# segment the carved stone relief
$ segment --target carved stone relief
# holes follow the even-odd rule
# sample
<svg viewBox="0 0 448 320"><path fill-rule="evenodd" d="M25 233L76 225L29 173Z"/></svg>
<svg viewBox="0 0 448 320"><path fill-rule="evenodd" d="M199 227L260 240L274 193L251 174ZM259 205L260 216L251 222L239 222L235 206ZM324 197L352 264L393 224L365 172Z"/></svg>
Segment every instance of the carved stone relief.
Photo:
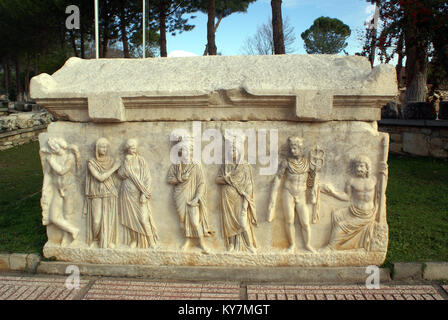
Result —
<svg viewBox="0 0 448 320"><path fill-rule="evenodd" d="M118 175L122 181L120 189L120 213L121 223L123 227L124 243L132 248L144 248L155 247L158 237L150 206L150 200L152 199L151 188L151 179L149 167L145 159L138 154L138 145L136 139L128 139L125 145L125 157L122 165L118 171Z"/></svg>
<svg viewBox="0 0 448 320"><path fill-rule="evenodd" d="M71 195L75 192L78 185L77 176L79 169L79 151L77 145L68 145L64 139L60 138L48 138L47 146L40 149L43 160L44 180L43 184L41 201L43 221L43 225L48 227L49 238L54 238L62 245L67 245L77 240L79 233L79 228L75 226L71 223L72 218L75 213Z"/></svg>
<svg viewBox="0 0 448 320"><path fill-rule="evenodd" d="M118 184L116 172L121 167L121 162L113 158L109 155L110 151L110 142L105 138L99 138L95 145L95 157L90 159L87 164L87 168L85 192L85 200L84 215L86 219L87 243L90 247L113 248L119 243L119 233L118 226L119 222L118 209Z"/></svg>
<svg viewBox="0 0 448 320"><path fill-rule="evenodd" d="M260 175L260 164L248 163L247 138L242 144L225 136L220 143L224 148L223 164L202 164L194 161L194 137L183 137L176 141L179 159L173 163L170 155L173 145L156 148L177 126L173 123L170 128L158 132L157 125L133 124L132 130L124 136L107 130L106 138L93 139L85 144L72 144L54 134L52 129L41 137L41 152L45 179L42 199L43 223L47 226L49 240L44 250L45 256L55 256L68 261L73 254L87 262L108 263L161 263L209 265L345 265L355 265L360 257L371 264L383 259L387 245L387 223L380 221L381 204L385 204L384 195L387 178L387 167L384 152L387 142L379 135L368 144L380 154L355 152L362 155L354 162L350 157L354 152L337 151L340 147L331 145L331 138L322 138L326 129L324 124L320 125L321 131L312 132L309 126L300 136L287 134L298 130L292 125L285 125L285 132L280 134L279 141L288 151L280 160L275 175ZM342 138L349 133L367 137L373 134L367 125L354 125L351 129L335 123L332 130ZM94 125L85 125L89 135L98 137ZM145 130L155 133L155 138L135 134ZM72 195L78 194L81 201L76 204ZM211 226L216 226L220 231L215 234ZM68 141L78 141L72 136L67 136ZM167 172L167 176L161 177L160 172ZM212 124L216 128L220 128L220 123ZM151 172L156 174L154 182L151 176ZM180 229L172 227L179 222ZM351 171L342 169L350 166Z"/></svg>
<svg viewBox="0 0 448 320"><path fill-rule="evenodd" d="M313 223L317 223L319 215L319 185L318 172L324 163L324 151L320 149L316 146L310 155L306 156L303 152L304 144L304 139L300 137L295 136L288 138L289 156L281 162L279 169L275 177L272 189L271 198L268 209L269 214L268 221L271 222L275 218L276 208L276 200L280 187L282 178L285 177L284 185L281 191L285 220L285 227L289 245L288 251L294 252L296 248L295 229L294 221L297 214L305 246L308 251L315 252L310 243L311 239L310 216L311 213ZM309 203L313 206L310 213Z"/></svg>
<svg viewBox="0 0 448 320"><path fill-rule="evenodd" d="M193 162L193 142L184 138L179 141L180 158L178 163L172 164L169 170L167 180L174 188L173 196L176 209L179 219L182 232L185 237L185 241L181 249L185 251L190 247L192 241L196 240L203 253L210 253L204 242L204 238L213 235L208 223L207 205L206 196L206 185L201 165Z"/></svg>
<svg viewBox="0 0 448 320"><path fill-rule="evenodd" d="M251 167L241 156L244 152L244 145L238 144L232 141L226 144L232 146L228 158L232 159L232 163L223 164L220 169L216 179L216 183L221 186L221 207L223 235L225 239L226 246L229 252L247 250L253 253L256 253L256 241L254 232L254 228L257 224L256 206L254 196L254 180Z"/></svg>

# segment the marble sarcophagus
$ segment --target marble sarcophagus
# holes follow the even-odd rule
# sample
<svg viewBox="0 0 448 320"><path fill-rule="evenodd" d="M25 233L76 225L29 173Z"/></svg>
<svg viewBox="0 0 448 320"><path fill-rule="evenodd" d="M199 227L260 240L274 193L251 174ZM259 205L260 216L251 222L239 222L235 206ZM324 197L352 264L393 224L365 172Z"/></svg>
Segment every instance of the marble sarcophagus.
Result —
<svg viewBox="0 0 448 320"><path fill-rule="evenodd" d="M387 182L388 135L376 130L382 105L393 99L397 92L395 69L387 64L372 68L366 58L325 55L287 55L283 56L253 56L83 60L73 57L54 75L41 74L31 80L31 96L57 118L39 138L44 179L41 203L43 223L47 228L48 239L43 255L65 261L109 264L140 264L156 266L349 266L381 265L385 259L388 241L385 194Z"/></svg>

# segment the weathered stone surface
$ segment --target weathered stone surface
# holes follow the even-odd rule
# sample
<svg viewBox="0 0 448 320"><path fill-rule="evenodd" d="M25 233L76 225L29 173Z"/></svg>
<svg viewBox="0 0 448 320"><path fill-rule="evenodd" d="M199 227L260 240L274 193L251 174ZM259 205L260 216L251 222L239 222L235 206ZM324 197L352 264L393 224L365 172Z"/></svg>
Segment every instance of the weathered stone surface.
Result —
<svg viewBox="0 0 448 320"><path fill-rule="evenodd" d="M126 121L174 120L240 120L242 115L244 120L361 120L365 121L380 120L380 107L397 94L395 70L391 65L379 65L372 70L367 59L360 57L343 57L335 55L285 55L281 56L234 56L134 59L116 59L84 60L76 58L69 59L63 68L52 75L43 74L33 78L30 85L32 97L61 119L76 121L104 121L110 118L110 110L104 107L100 97L108 96L109 103L119 106L124 103ZM114 115L113 120L125 121L120 110L118 116Z"/></svg>
<svg viewBox="0 0 448 320"><path fill-rule="evenodd" d="M41 260L41 258L39 255L35 254L29 254L26 259L27 260L26 269L27 271L31 272L35 272L37 267Z"/></svg>
<svg viewBox="0 0 448 320"><path fill-rule="evenodd" d="M0 117L0 132L7 132L16 130L29 128L36 127L43 125L47 125L54 119L52 115L46 111L38 111L36 112L30 112L10 114L10 115Z"/></svg>
<svg viewBox="0 0 448 320"><path fill-rule="evenodd" d="M302 267L298 268L292 267L226 267L194 267L184 266L180 267L172 266L121 265L95 264L82 263L77 265L82 275L87 276L128 277L139 277L156 279L185 280L222 281L231 279L233 281L242 281L302 283L310 284L317 283L357 283L364 284L369 275L364 267L343 267L339 268L335 267L330 268L320 267L306 268ZM37 273L48 274L55 274L66 275L66 268L71 264L66 262L42 262L37 269ZM385 283L390 281L390 270L386 268L380 268L380 283Z"/></svg>
<svg viewBox="0 0 448 320"><path fill-rule="evenodd" d="M26 270L27 260L27 254L11 254L10 257L10 270L17 271L24 271Z"/></svg>
<svg viewBox="0 0 448 320"><path fill-rule="evenodd" d="M425 267L423 273L423 278L426 280L448 280L448 262L427 262L426 264L425 262Z"/></svg>
<svg viewBox="0 0 448 320"><path fill-rule="evenodd" d="M387 161L390 136L378 132L377 123L384 100L389 101L396 92L395 69L389 66L378 66L372 70L366 58L329 56L266 56L262 57L201 57L189 59L107 60L96 61L73 59L52 76L44 75L33 78L31 91L34 98L62 120L51 124L39 138L44 179L41 203L43 216L42 222L47 228L48 241L44 248L44 256L77 263L114 264L140 264L152 266L233 267L325 267L381 265L385 259L388 241L386 214Z"/></svg>
<svg viewBox="0 0 448 320"><path fill-rule="evenodd" d="M435 107L432 103L422 102L413 102L407 104L404 109L404 118L407 119L420 119L433 120L437 118L437 113Z"/></svg>
<svg viewBox="0 0 448 320"><path fill-rule="evenodd" d="M444 102L440 102L439 107L438 117L439 119L448 120L448 101L442 101Z"/></svg>
<svg viewBox="0 0 448 320"><path fill-rule="evenodd" d="M407 263L397 262L399 263L394 263L394 268L393 279L396 280L422 280L423 266L421 263Z"/></svg>
<svg viewBox="0 0 448 320"><path fill-rule="evenodd" d="M402 153L403 151L402 149L403 147L401 143L390 143L390 144L389 148L390 152L397 153Z"/></svg>
<svg viewBox="0 0 448 320"><path fill-rule="evenodd" d="M417 155L426 156L430 153L429 152L427 137L423 134L416 133L404 132L403 135L403 151L412 154Z"/></svg>
<svg viewBox="0 0 448 320"><path fill-rule="evenodd" d="M384 119L395 119L402 118L402 107L401 105L391 101L386 104L381 110L381 118Z"/></svg>
<svg viewBox="0 0 448 320"><path fill-rule="evenodd" d="M310 150L317 143L324 148L326 154L325 163L320 174L321 185L327 183L343 190L345 182L351 175L350 170L351 158L358 154L364 154L372 160L371 175L381 178L379 164L384 153L382 141L387 135L377 132L375 127L368 123L358 122L334 122L323 124L280 122L247 123L235 122L216 122L196 123L197 127L191 122L163 122L104 124L100 125L90 124L56 122L49 125L48 132L40 135L41 146L45 149L49 138L63 137L69 145L76 145L79 151L78 168L76 175L79 185L75 185L70 194L73 201L72 217L69 222L81 230L79 242L68 247L61 247L57 236L51 237L44 249L44 256L49 257L54 256L63 260L93 262L98 263L224 265L262 265L269 266L276 265L317 266L358 265L381 264L384 259L387 246L387 229L383 237L374 236L379 241L374 252L366 252L362 247L350 253L344 252L320 252L328 243L331 231L331 213L338 208L345 208L346 204L322 193L321 213L318 223L311 225L311 245L319 251L315 254L307 253L304 247L300 227L295 237L298 252L293 255L281 253L289 246L284 227L285 220L279 195L275 221L268 223L268 206L273 178L277 168L265 175L259 174L268 168L268 164L262 165L258 159L253 168L258 227L253 228L258 247L257 254L227 254L222 232L221 187L215 182L220 166L216 164L203 165L207 192L208 225L215 231L215 236L206 239L214 254L204 255L199 251L183 255L177 254L183 238L173 201L172 186L166 182L170 165L170 134L176 130L183 129L189 131L200 130L199 136L211 129L216 129L224 133L224 129L240 129L246 132L251 130L255 133L278 131L279 151L282 156L288 150L287 137L302 131L305 138L305 150ZM86 243L86 219L83 215L84 202L83 197L87 171L87 161L94 157L96 140L102 136L107 137L110 142L110 154L118 161L123 161L123 147L127 139L136 138L139 143L138 152L148 163L152 178L152 197L150 202L153 220L159 234L159 247L156 251L139 249L129 250L126 246L112 250L89 249ZM199 142L203 151L202 156L206 160L206 142ZM385 223L384 211L378 218L381 224ZM45 158L43 158L44 172L48 171ZM345 140L348 135L352 138L351 143Z"/></svg>
<svg viewBox="0 0 448 320"><path fill-rule="evenodd" d="M392 142L402 142L402 135L400 134L390 134L391 143Z"/></svg>
<svg viewBox="0 0 448 320"><path fill-rule="evenodd" d="M0 271L5 271L9 270L9 259L10 255L8 254L0 254Z"/></svg>

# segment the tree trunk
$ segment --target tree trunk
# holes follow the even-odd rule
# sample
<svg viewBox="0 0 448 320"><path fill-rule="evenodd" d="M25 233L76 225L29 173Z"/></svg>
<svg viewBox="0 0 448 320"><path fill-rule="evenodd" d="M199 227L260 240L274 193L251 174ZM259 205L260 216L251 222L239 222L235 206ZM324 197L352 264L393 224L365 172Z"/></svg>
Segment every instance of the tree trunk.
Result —
<svg viewBox="0 0 448 320"><path fill-rule="evenodd" d="M4 65L3 63L4 77L4 82L5 94L8 99L9 93L9 84L8 80L9 76L8 74L9 68L8 63L5 59Z"/></svg>
<svg viewBox="0 0 448 320"><path fill-rule="evenodd" d="M80 50L81 58L84 59L85 59L85 46L84 41L85 43L84 35L84 31L82 23L80 26Z"/></svg>
<svg viewBox="0 0 448 320"><path fill-rule="evenodd" d="M271 0L272 16L273 35L274 49L274 54L285 54L284 38L283 31L282 9L281 8L282 4L282 0Z"/></svg>
<svg viewBox="0 0 448 320"><path fill-rule="evenodd" d="M120 28L122 40L123 48L123 53L125 58L130 58L130 57L127 32L126 27L126 16L125 14L124 1L120 2Z"/></svg>
<svg viewBox="0 0 448 320"><path fill-rule="evenodd" d="M20 70L20 66L19 59L17 56L15 62L16 80L16 89L17 95L16 100L18 101L22 101L21 96L22 89L21 88Z"/></svg>
<svg viewBox="0 0 448 320"><path fill-rule="evenodd" d="M220 16L219 16L218 20L214 28L214 29L215 35L216 33L221 21L222 21L223 17L222 15ZM208 53L208 42L205 47L205 49L203 55L204 56L206 56Z"/></svg>
<svg viewBox="0 0 448 320"><path fill-rule="evenodd" d="M166 10L165 6L164 1L160 1L159 6L159 21L160 35L159 40L160 52L160 56L163 57L167 57L167 53L166 32Z"/></svg>
<svg viewBox="0 0 448 320"><path fill-rule="evenodd" d="M426 101L426 94L427 72L428 59L426 51L426 48L419 47L418 45L414 45L410 47L406 47L406 53L407 58L406 63L406 84L407 88L406 91L404 104L412 102L422 102Z"/></svg>
<svg viewBox="0 0 448 320"><path fill-rule="evenodd" d="M428 48L429 44L426 40L418 39L416 35L420 32L419 27L414 23L413 14L414 12L409 11L405 5L404 8L404 18L406 23L403 30L404 36L406 59L406 91L404 101L405 108L408 103L413 102L426 102L426 96L427 72L428 64Z"/></svg>
<svg viewBox="0 0 448 320"><path fill-rule="evenodd" d="M215 0L208 0L208 13L207 34L207 42L208 54L211 55L216 55L217 53L217 48L215 42L215 19L216 15Z"/></svg>
<svg viewBox="0 0 448 320"><path fill-rule="evenodd" d="M403 59L404 57L403 52L404 40L403 33L401 33L397 44L397 49L398 59L396 68L397 78L398 87L401 88L402 86L402 79Z"/></svg>
<svg viewBox="0 0 448 320"><path fill-rule="evenodd" d="M104 24L103 29L103 35L101 45L100 54L100 58L106 58L107 56L108 47L109 39L109 15L107 11L107 7L105 6L101 9L102 12Z"/></svg>
<svg viewBox="0 0 448 320"><path fill-rule="evenodd" d="M371 66L372 68L373 66L375 61L376 49L377 31L377 29L376 28L372 28L371 41L370 48L369 59Z"/></svg>
<svg viewBox="0 0 448 320"><path fill-rule="evenodd" d="M29 75L30 71L30 58L28 54L26 56L26 63L24 77L24 99L25 101L29 101L29 85L30 79Z"/></svg>
<svg viewBox="0 0 448 320"><path fill-rule="evenodd" d="M11 65L11 61L9 57L8 56L6 63L7 73L7 77L8 89L11 88L12 84L12 78Z"/></svg>
<svg viewBox="0 0 448 320"><path fill-rule="evenodd" d="M74 51L75 57L79 57L78 51L77 49L75 35L73 30L70 30L70 38L72 45Z"/></svg>

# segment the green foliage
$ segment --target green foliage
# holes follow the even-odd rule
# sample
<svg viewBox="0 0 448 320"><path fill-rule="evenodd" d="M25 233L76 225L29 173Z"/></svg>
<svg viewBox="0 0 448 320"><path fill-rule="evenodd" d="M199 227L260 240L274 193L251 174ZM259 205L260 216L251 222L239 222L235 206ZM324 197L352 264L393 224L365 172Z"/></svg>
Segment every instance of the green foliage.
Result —
<svg viewBox="0 0 448 320"><path fill-rule="evenodd" d="M428 51L432 64L429 76L432 82L439 84L447 81L447 73L443 71L448 70L448 1L444 0L365 0L370 3L377 4L379 8L380 16L383 26L379 37L376 44L380 50L380 54L384 58L386 62L392 60L397 51L396 50L399 38L404 36L406 51L408 54L411 48L417 48L417 56L421 56L426 57ZM411 79L414 72L415 67L411 65L415 62L410 59L407 63Z"/></svg>
<svg viewBox="0 0 448 320"><path fill-rule="evenodd" d="M4 151L0 152L0 252L8 252L41 253L44 244L46 240L45 228L42 225L40 202L42 178L42 171L40 163L39 154L38 143L32 143Z"/></svg>
<svg viewBox="0 0 448 320"><path fill-rule="evenodd" d="M215 0L216 15L217 19L224 18L236 12L246 12L250 4L257 0ZM204 13L207 14L208 10L208 0L194 0L190 1L195 9Z"/></svg>
<svg viewBox="0 0 448 320"><path fill-rule="evenodd" d="M191 2L183 0L154 0L149 2L149 15L151 18L150 25L151 29L160 30L160 17L161 15L165 16L166 20L166 27L168 32L174 36L178 33L192 30L195 26L188 23L188 18L194 19L196 16L191 16L186 18L184 15L192 13L196 11Z"/></svg>
<svg viewBox="0 0 448 320"><path fill-rule="evenodd" d="M301 34L301 36L305 43L305 48L308 54L335 54L339 53L347 47L348 43L345 42L351 33L350 27L345 24L340 20L327 17L321 17L316 19L311 27Z"/></svg>
<svg viewBox="0 0 448 320"><path fill-rule="evenodd" d="M448 161L421 157L409 157L391 156L389 160L389 177L387 191L387 206L389 230L389 247L386 261L387 265L398 261L406 262L443 261L448 261L448 210Z"/></svg>

